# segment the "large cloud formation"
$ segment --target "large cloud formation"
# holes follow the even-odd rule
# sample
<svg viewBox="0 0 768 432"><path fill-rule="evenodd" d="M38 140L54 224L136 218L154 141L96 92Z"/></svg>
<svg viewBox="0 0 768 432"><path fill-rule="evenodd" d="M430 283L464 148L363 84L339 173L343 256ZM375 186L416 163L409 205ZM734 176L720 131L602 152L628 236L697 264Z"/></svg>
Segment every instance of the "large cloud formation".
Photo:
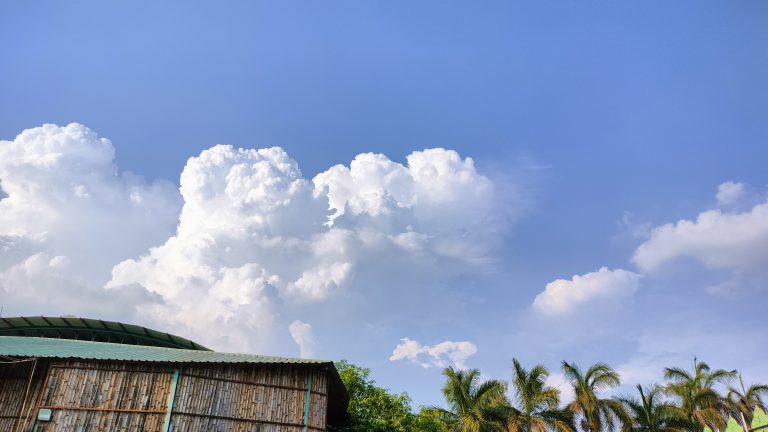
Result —
<svg viewBox="0 0 768 432"><path fill-rule="evenodd" d="M462 159L455 151L432 149L410 154L407 165L398 164L379 154L361 154L348 167L339 165L319 174L311 181L304 178L297 165L281 148L240 149L220 144L189 160L181 175L181 192L184 202L176 235L139 258L123 261L114 267L108 289L140 286L164 300L142 310L143 317L167 327L179 328L217 346L263 348L269 344L282 304L327 301L343 289L372 290L381 285L377 273L393 264L383 257L397 256L410 267L404 273L446 273L441 264L447 260L469 263L482 261L491 243L486 224L492 215L493 183L475 171L472 159ZM218 330L225 325L231 330L224 335Z"/></svg>
<svg viewBox="0 0 768 432"><path fill-rule="evenodd" d="M377 299L404 297L417 303L420 291L440 289L450 277L488 262L502 226L497 216L493 182L476 171L473 161L447 149L430 149L411 153L404 165L379 154L360 154L348 166L338 165L310 179L304 177L293 159L280 148L242 149L220 144L190 158L180 177L179 191L166 181L147 182L138 176L116 169L112 144L81 124L49 125L23 131L14 141L0 141L0 284L9 313L72 313L133 320L188 335L217 348L245 350L268 349L276 335L285 340L291 323L316 304L319 310L352 303L370 303L366 313L377 310ZM294 337L310 325L292 328ZM375 322L377 311L364 317ZM341 296L350 301L335 302Z"/></svg>
<svg viewBox="0 0 768 432"><path fill-rule="evenodd" d="M134 255L172 234L181 203L177 192L171 183L163 181L149 183L129 172L119 172L113 163L114 149L110 141L100 137L84 126L75 123L64 127L49 124L37 128L25 130L12 141L0 141L0 180L4 193L0 202L0 291L3 295L7 313L17 310L32 313L91 313L106 307L112 308L106 312L119 313L119 298L114 305L97 305L108 296L99 287L109 276L111 266L116 262ZM131 302L150 297L133 290Z"/></svg>

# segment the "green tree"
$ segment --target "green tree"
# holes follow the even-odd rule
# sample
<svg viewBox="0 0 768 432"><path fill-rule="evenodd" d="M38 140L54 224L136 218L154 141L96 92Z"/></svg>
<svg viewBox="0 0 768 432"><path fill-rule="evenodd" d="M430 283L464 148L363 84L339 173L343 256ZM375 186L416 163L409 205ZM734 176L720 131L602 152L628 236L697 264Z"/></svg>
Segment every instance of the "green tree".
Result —
<svg viewBox="0 0 768 432"><path fill-rule="evenodd" d="M749 432L754 418L754 411L759 408L766 413L766 406L762 398L768 395L768 385L762 384L755 384L751 385L747 388L745 388L743 380L739 373L739 379L740 389L730 387L726 396L730 414L741 426L744 432Z"/></svg>
<svg viewBox="0 0 768 432"><path fill-rule="evenodd" d="M602 399L598 396L598 392L619 386L621 382L619 374L603 363L596 363L584 372L576 365L563 361L562 365L565 376L569 379L574 390L575 400L568 404L567 408L580 419L579 425L584 432L607 432L614 431L619 426L626 431L631 428L632 420L620 401L613 399Z"/></svg>
<svg viewBox="0 0 768 432"><path fill-rule="evenodd" d="M503 382L495 380L480 382L480 372L476 369L465 371L446 368L443 372L447 379L443 392L450 410L434 408L439 411L448 432L501 432L505 430L505 421L509 412L508 405L505 395L506 387Z"/></svg>
<svg viewBox="0 0 768 432"><path fill-rule="evenodd" d="M635 432L679 432L685 429L687 424L685 419L674 404L664 400L664 389L657 384L645 390L641 385L637 385L638 392L640 397L639 399L629 396L618 399L625 405L633 420L632 430Z"/></svg>
<svg viewBox="0 0 768 432"><path fill-rule="evenodd" d="M416 416L413 423L413 432L448 432L448 427L445 421L445 416L443 410L427 407L421 407Z"/></svg>
<svg viewBox="0 0 768 432"><path fill-rule="evenodd" d="M511 408L511 412L507 421L507 431L512 432L574 432L573 421L573 416L571 412L559 408L559 397L560 393L558 389L544 385L549 372L543 365L536 365L529 371L523 368L517 359L513 359L513 375L511 383L514 391L514 404Z"/></svg>
<svg viewBox="0 0 768 432"><path fill-rule="evenodd" d="M406 393L394 394L385 389L378 387L374 380L370 379L370 370L359 367L342 360L336 366L350 396L347 425L340 430L347 432L412 432L415 416L411 409L411 400Z"/></svg>
<svg viewBox="0 0 768 432"><path fill-rule="evenodd" d="M666 386L666 393L675 398L678 403L677 409L680 415L686 419L689 429L694 432L702 432L706 426L716 431L724 429L727 425L728 411L727 401L713 388L717 384L724 384L729 382L736 376L736 371L728 371L721 369L713 370L705 363L694 359L694 366L693 371L689 372L677 367L671 368L665 368L664 377L668 382Z"/></svg>

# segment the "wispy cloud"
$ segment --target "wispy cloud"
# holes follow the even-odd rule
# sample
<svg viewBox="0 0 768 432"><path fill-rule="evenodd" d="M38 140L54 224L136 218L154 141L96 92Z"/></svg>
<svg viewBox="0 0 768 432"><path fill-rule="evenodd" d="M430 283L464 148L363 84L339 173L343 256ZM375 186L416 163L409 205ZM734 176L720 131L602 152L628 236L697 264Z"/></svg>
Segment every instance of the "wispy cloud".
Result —
<svg viewBox="0 0 768 432"><path fill-rule="evenodd" d="M452 342L454 341L445 341L431 346L423 344L405 337L395 348L389 359L391 361L407 360L417 364L424 368L429 368L434 366L442 368L452 366L461 369L467 369L466 360L477 352L477 348L473 343L466 341Z"/></svg>

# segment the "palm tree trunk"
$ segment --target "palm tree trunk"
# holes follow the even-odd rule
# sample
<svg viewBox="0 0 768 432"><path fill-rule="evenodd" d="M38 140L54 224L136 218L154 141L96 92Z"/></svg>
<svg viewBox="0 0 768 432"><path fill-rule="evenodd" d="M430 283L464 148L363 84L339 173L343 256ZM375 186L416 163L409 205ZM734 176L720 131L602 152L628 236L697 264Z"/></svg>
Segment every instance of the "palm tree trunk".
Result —
<svg viewBox="0 0 768 432"><path fill-rule="evenodd" d="M749 432L751 427L751 425L747 424L747 422L743 412L740 412L741 420L741 425L744 432Z"/></svg>

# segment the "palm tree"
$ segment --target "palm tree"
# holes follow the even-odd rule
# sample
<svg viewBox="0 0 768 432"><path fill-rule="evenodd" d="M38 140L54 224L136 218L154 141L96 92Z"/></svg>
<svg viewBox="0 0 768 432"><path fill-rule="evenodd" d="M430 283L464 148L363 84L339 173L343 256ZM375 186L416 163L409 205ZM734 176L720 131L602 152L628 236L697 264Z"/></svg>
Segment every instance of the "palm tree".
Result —
<svg viewBox="0 0 768 432"><path fill-rule="evenodd" d="M758 408L766 412L766 405L761 397L768 396L768 385L762 384L754 384L745 389L742 377L739 373L739 382L741 391L731 386L727 394L730 415L740 424L744 432L749 432L754 416L754 411Z"/></svg>
<svg viewBox="0 0 768 432"><path fill-rule="evenodd" d="M510 408L510 415L507 421L507 432L575 432L573 425L573 417L570 411L559 409L559 389L545 385L545 381L549 374L548 370L542 365L536 365L529 371L523 368L517 359L513 359L513 378L511 383L514 389L514 399L516 406Z"/></svg>
<svg viewBox="0 0 768 432"><path fill-rule="evenodd" d="M450 409L446 410L438 409L442 415L442 419L448 426L449 432L503 432L508 411L508 402L505 397L506 386L502 381L492 380L480 382L480 372L476 369L464 371L446 367L443 372L447 379L443 392Z"/></svg>
<svg viewBox="0 0 768 432"><path fill-rule="evenodd" d="M575 415L581 418L580 425L584 432L592 432L615 431L617 426L621 426L623 430L629 430L632 424L632 420L620 401L613 399L602 399L598 397L597 392L619 386L621 382L619 374L603 363L597 363L593 365L583 373L578 366L563 361L562 365L565 375L570 381L574 389L575 399L566 407Z"/></svg>
<svg viewBox="0 0 768 432"><path fill-rule="evenodd" d="M712 371L706 363L694 359L694 367L692 373L679 368L665 368L664 376L667 381L666 390L667 394L676 398L679 405L677 409L680 415L686 419L689 429L694 432L702 432L706 426L715 431L723 429L727 426L728 410L726 401L713 387L719 383L727 383L735 377L737 371L728 371L721 369Z"/></svg>
<svg viewBox="0 0 768 432"><path fill-rule="evenodd" d="M685 429L687 423L673 404L663 400L664 390L661 386L655 385L647 389L638 384L637 388L640 396L639 400L631 396L618 398L624 404L634 420L633 428L633 432L679 432Z"/></svg>

